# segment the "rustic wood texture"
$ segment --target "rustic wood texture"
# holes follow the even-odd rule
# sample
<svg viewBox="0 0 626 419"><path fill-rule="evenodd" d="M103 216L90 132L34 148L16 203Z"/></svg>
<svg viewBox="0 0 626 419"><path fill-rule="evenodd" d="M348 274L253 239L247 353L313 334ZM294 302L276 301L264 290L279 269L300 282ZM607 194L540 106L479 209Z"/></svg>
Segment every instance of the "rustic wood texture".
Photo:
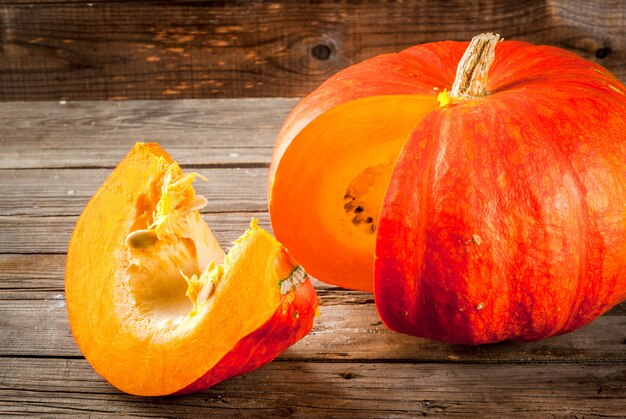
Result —
<svg viewBox="0 0 626 419"><path fill-rule="evenodd" d="M262 226L270 229L265 196L265 180L275 134L294 100L276 99L240 99L137 102L0 103L0 193L0 305L0 415L35 416L79 415L157 417L242 416L310 416L361 417L439 415L454 417L583 416L623 417L626 408L626 302L575 333L531 343L510 342L478 347L447 345L390 332L378 319L372 294L345 290L314 281L322 305L312 333L265 368L194 395L171 398L140 398L121 394L97 375L83 359L69 331L63 289L65 254L74 223L91 194L144 131L165 142L174 158L210 179L196 185L211 201L204 214L222 245L228 246L246 227L252 217L259 218Z"/></svg>
<svg viewBox="0 0 626 419"><path fill-rule="evenodd" d="M625 367L578 364L542 365L472 365L388 363L345 363L275 362L246 376L236 378L199 394L167 398L142 398L120 394L95 374L84 360L68 359L15 359L11 360L11 370L1 378L0 397L0 413L42 415L129 415L141 417L172 417L195 418L205 415L272 417L303 416L326 417L405 417L421 415L442 415L446 417L518 417L523 415L537 417L585 417L589 416L622 417L626 409Z"/></svg>
<svg viewBox="0 0 626 419"><path fill-rule="evenodd" d="M0 150L0 169L103 167L112 169L136 141L157 141L187 167L267 167L272 153L273 143L280 126L297 100L293 99L276 99L270 102L260 99L230 100L128 101L105 105L99 102L20 102L1 107L0 119L2 146Z"/></svg>
<svg viewBox="0 0 626 419"><path fill-rule="evenodd" d="M295 2L284 0L267 2L249 1L227 2L202 1L152 2L14 0L1 2L0 8L0 100L193 98L303 96L332 74L349 65L382 53L394 52L418 43L449 39L466 41L479 32L496 31L508 39L517 39L563 47L604 65L622 79L626 80L626 3L619 0L596 1L578 0L537 0L515 1L479 0L429 1L416 0L387 2L383 5L375 1L336 1Z"/></svg>

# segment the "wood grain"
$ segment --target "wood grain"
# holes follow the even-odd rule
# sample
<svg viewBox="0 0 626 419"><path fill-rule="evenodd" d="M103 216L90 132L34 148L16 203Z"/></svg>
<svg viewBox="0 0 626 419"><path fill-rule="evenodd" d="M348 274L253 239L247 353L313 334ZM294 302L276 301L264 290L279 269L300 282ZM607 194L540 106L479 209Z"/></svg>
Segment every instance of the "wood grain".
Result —
<svg viewBox="0 0 626 419"><path fill-rule="evenodd" d="M0 183L0 215L21 215L38 216L61 215L79 215L91 197L111 173L113 169L64 169L4 170L0 169L0 178L5 181ZM267 210L266 186L268 168L244 168L227 169L219 168L203 168L189 169L207 178L208 182L198 179L194 184L195 191L208 199L208 205L202 211L206 213L237 212L263 212Z"/></svg>
<svg viewBox="0 0 626 419"><path fill-rule="evenodd" d="M17 293L36 290L49 291L61 291L63 288L63 282L65 267L65 254L43 254L39 255L19 254L0 254L0 293L3 290L9 290L5 297Z"/></svg>
<svg viewBox="0 0 626 419"><path fill-rule="evenodd" d="M561 46L603 64L624 81L626 77L626 34L623 30L626 14L626 4L619 0L591 2L585 0L473 1L427 1L415 0L386 2L384 7L372 0L359 2L341 1L292 2L285 0L266 2L245 1L233 2L52 2L20 0L5 2L0 7L0 100L95 99L134 99L303 96L332 74L349 65L382 53L394 52L415 44L446 39L465 40L480 32L495 31L507 38Z"/></svg>
<svg viewBox="0 0 626 419"><path fill-rule="evenodd" d="M297 101L293 99L273 99L148 101L102 102L20 102L0 103L0 169L57 168L86 167L113 168L137 141L158 142L178 161L186 167L260 167L269 165L275 138L284 119Z"/></svg>
<svg viewBox="0 0 626 419"><path fill-rule="evenodd" d="M518 417L523 416L584 417L588 416L621 417L626 410L626 367L587 365L495 365L338 363L274 362L248 375L222 383L204 392L180 397L156 398L140 398L119 393L96 374L84 360L66 359L26 359L12 358L1 364L6 369L0 376L0 414L60 415L81 414L195 418L203 415L274 417L292 416L335 417L414 417L418 415L443 415L447 417Z"/></svg>

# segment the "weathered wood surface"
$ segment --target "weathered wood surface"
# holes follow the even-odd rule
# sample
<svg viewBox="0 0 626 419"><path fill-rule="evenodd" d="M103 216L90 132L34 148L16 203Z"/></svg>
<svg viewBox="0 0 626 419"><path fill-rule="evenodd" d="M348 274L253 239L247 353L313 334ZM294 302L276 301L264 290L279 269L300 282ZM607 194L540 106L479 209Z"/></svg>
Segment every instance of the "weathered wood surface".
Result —
<svg viewBox="0 0 626 419"><path fill-rule="evenodd" d="M275 362L246 376L236 378L199 394L169 398L142 398L120 394L94 373L84 360L66 359L13 359L12 369L2 377L0 392L0 413L44 415L61 414L129 415L143 417L185 417L194 418L210 414L221 416L248 415L259 417L293 416L358 417L441 415L448 417L518 417L522 415L568 417L603 416L623 417L626 407L626 367L578 364L542 365L473 365L393 363L316 363L296 361Z"/></svg>
<svg viewBox="0 0 626 419"><path fill-rule="evenodd" d="M447 345L390 332L378 319L372 294L344 290L315 281L322 307L313 332L266 367L195 395L173 398L138 398L119 393L89 368L73 341L68 325L63 290L65 252L74 223L85 202L132 145L142 130L165 140L173 157L209 178L209 182L196 185L211 201L204 215L225 247L243 231L253 215L269 228L265 197L265 180L274 138L281 121L272 111L285 115L296 101L280 99L136 102L0 103L0 123L6 123L0 135L0 275L0 415L123 415L153 417L196 417L208 414L224 416L336 416L369 417L435 414L455 417L547 416L623 416L626 411L626 302L577 332L533 343L506 343L476 347ZM231 162L230 152L241 155ZM199 123L208 114L206 125Z"/></svg>
<svg viewBox="0 0 626 419"><path fill-rule="evenodd" d="M430 1L414 0L379 3L375 1L333 1L297 2L282 0L267 2L250 1L224 2L204 1L177 2L63 0L8 0L0 3L0 100L111 99L303 96L329 76L348 65L382 53L394 52L418 43L449 39L466 41L479 32L496 31L506 38L560 46L604 65L622 79L626 80L626 3L620 0L534 0L518 1L478 0Z"/></svg>
<svg viewBox="0 0 626 419"><path fill-rule="evenodd" d="M101 167L113 168L136 141L158 142L187 167L250 167L267 166L271 156L274 139L282 122L298 100L277 98L269 102L263 99L248 99L235 101L226 99L211 100L135 101L115 102L105 106L98 102L15 102L3 107L0 116L0 136L3 146L0 150L0 169Z"/></svg>

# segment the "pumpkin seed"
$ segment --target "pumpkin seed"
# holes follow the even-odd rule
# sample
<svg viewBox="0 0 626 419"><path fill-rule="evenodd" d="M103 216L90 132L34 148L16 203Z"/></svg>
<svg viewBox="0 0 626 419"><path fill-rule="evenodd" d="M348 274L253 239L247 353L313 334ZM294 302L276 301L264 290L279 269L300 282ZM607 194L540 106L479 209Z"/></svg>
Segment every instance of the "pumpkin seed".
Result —
<svg viewBox="0 0 626 419"><path fill-rule="evenodd" d="M158 241L158 237L153 230L137 230L127 235L125 243L129 248L134 249L147 249L151 247Z"/></svg>

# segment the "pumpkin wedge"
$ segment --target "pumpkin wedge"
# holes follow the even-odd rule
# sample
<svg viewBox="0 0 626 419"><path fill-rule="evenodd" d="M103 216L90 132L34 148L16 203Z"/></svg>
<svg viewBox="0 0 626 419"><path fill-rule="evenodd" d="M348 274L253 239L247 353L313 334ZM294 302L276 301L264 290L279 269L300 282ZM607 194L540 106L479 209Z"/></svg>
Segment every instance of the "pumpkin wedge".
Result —
<svg viewBox="0 0 626 419"><path fill-rule="evenodd" d="M82 353L95 370L120 390L137 395L170 395L202 390L228 378L248 372L270 361L310 331L317 308L317 296L307 276L276 240L253 221L249 229L225 255L199 212L207 200L196 194L192 186L196 174L184 174L176 162L157 145L138 143L120 163L88 204L78 220L70 242L67 259L65 289L71 330Z"/></svg>

